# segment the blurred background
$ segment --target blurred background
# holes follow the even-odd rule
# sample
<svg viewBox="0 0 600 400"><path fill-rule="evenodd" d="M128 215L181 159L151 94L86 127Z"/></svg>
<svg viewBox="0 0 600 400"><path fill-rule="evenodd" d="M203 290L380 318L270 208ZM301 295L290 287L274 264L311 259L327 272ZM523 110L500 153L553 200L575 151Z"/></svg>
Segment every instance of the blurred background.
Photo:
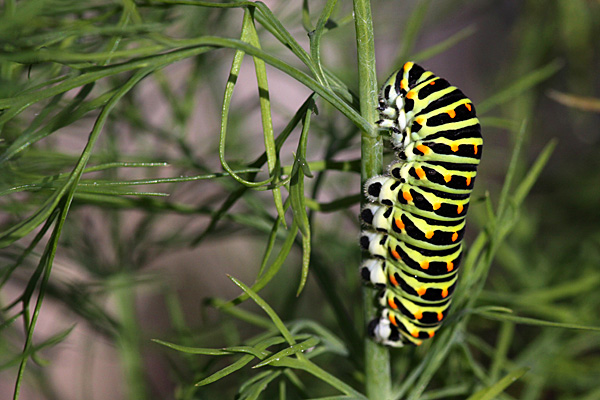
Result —
<svg viewBox="0 0 600 400"><path fill-rule="evenodd" d="M178 61L144 79L115 105L92 152L88 166L121 163L118 167L84 174L86 187L76 194L61 234L33 337L37 352L27 365L19 399L201 399L234 398L239 382L252 375L250 369L200 389L192 385L226 364L219 359L177 353L150 340L159 339L190 346L218 347L237 344L262 330L213 307L240 294L226 274L252 285L259 273L276 212L271 191L243 191L230 208L223 207L242 186L228 177L171 182L163 178L202 176L222 170L218 154L222 102L234 51L222 48ZM556 139L556 149L518 213L518 223L498 251L478 304L508 307L520 315L564 323L599 326L600 316L600 80L599 72L600 2L593 0L446 0L426 1L372 1L379 82L412 58L462 89L480 111L485 143L466 239L469 244L486 223L485 195L497 202L518 131L525 131L516 177L521 180L546 144ZM64 62L31 61L32 54L94 54L111 48L129 50L160 42L159 37L193 39L205 35L239 38L243 10L206 8L161 2L35 1L28 3L0 0L0 101L59 84L63 77L135 59L126 55L109 60L66 58ZM285 321L306 318L317 321L341 338L349 333L335 321L336 308L330 305L331 293L340 293L350 325L362 336L358 236L360 134L355 126L331 106L319 98L308 139L307 161L355 161L348 169L315 170L314 179L306 179L306 195L325 207L324 213L311 210L312 242L311 270L305 291L296 298L303 252L297 240L274 279L260 293ZM11 108L4 107L1 122L0 221L4 232L41 209L79 158L97 119L104 94L122 86L132 74L114 72L89 87L77 86L60 96L27 103L22 113L8 118ZM523 399L600 399L600 334L592 332L543 328L472 318L469 323L475 367L487 365L500 331L512 331L505 354L511 365L526 366L531 370L505 397ZM33 296L26 310L32 313L39 290L41 265L50 236L42 222L0 250L2 322L0 333L0 398L11 398L27 332L20 314L24 300ZM226 158L235 170L245 168L264 152L260 107L252 58L246 56L239 76L228 121ZM356 50L350 2L339 2L322 41L322 64L353 91L357 92ZM267 66L274 133L281 132L312 91L281 71ZM300 0L264 2L303 48L308 49L307 23L315 25L325 1L308 1L308 23ZM304 70L294 55L257 23L261 46L266 52ZM280 166L291 167L301 130L297 127L280 150ZM361 380L352 374L352 361L330 359L333 375ZM101 183L140 180L145 186L106 184L94 192L94 179ZM270 262L281 249L286 230L280 228ZM126 18L132 21L115 42L113 30ZM246 301L241 308L260 315L256 305ZM14 145L24 134L34 135L20 147ZM74 104L86 89L85 102ZM256 180L267 178L264 166Z"/></svg>

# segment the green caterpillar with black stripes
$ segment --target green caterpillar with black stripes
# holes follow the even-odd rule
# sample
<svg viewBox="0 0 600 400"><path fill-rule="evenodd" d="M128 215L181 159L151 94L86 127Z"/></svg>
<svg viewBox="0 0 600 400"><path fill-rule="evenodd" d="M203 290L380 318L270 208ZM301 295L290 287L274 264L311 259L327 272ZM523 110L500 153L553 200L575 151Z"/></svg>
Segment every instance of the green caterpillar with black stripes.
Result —
<svg viewBox="0 0 600 400"><path fill-rule="evenodd" d="M381 90L378 110L381 116L378 126L390 132L392 143L399 157L388 167L388 174L371 178L365 185L366 195L370 202L360 212L365 228L361 234L360 245L371 256L361 266L361 276L367 282L381 288L378 300L382 308L379 317L370 322L368 328L369 333L376 341L389 346L400 347L407 343L419 345L426 339L433 337L447 315L457 281L466 216L483 145L480 126L473 104L459 89L412 62L408 62L389 78Z"/></svg>

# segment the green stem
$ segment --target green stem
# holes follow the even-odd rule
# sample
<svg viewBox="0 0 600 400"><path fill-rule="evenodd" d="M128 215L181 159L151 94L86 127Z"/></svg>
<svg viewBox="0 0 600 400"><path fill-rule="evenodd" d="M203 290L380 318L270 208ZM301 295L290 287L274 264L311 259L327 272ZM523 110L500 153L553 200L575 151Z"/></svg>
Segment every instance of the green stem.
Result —
<svg viewBox="0 0 600 400"><path fill-rule="evenodd" d="M372 18L369 0L354 0L354 10L357 41L360 109L361 115L372 128L368 131L362 131L361 150L362 163L361 174L363 184L368 178L382 173L382 141L375 126L378 116L377 108L378 104L377 91ZM365 350L365 364L366 394L369 399L385 400L390 398L391 384L390 358L388 349L375 343L367 337L364 342ZM371 288L363 288L363 299L365 320L369 321L376 316L376 310L373 299L375 294Z"/></svg>
<svg viewBox="0 0 600 400"><path fill-rule="evenodd" d="M123 382L125 385L128 399L141 400L148 398L141 347L141 343L142 339L140 334L141 330L137 320L135 300L136 294L136 287L133 279L127 272L114 277L114 294L117 306L117 311L121 321L121 331L117 341L117 346L121 360L123 371Z"/></svg>

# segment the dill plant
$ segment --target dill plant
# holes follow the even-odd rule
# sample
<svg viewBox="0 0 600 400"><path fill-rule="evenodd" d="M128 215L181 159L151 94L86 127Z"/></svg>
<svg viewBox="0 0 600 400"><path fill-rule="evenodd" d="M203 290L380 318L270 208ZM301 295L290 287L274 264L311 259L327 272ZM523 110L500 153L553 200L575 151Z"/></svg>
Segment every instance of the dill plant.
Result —
<svg viewBox="0 0 600 400"><path fill-rule="evenodd" d="M122 385L114 392L126 398L353 399L543 399L547 392L560 398L596 399L600 394L592 373L600 371L598 328L597 231L587 228L593 240L578 257L567 257L538 247L533 230L540 226L526 200L557 145L547 137L534 153L536 89L564 71L564 62L547 58L550 29L537 34L535 21L542 15L557 22L565 33L562 40L569 62L585 54L596 32L582 0L542 7L528 0L519 12L520 43L511 73L480 80L481 92L472 97L481 117L486 147L473 207L470 239L450 319L435 340L417 349L388 350L364 337L364 322L374 314L372 289L361 287L356 273L360 260L356 238L361 182L383 171L385 146L373 123L378 119L375 53L378 30L395 36L389 70L409 59L425 63L442 53L447 56L487 27L453 27L451 35L425 47L419 40L429 28L467 5L459 1L378 2L368 0L281 2L166 0L136 1L5 0L0 6L0 154L2 209L2 295L2 390L16 398L63 398L65 390L46 373L55 364L60 350L84 325L90 342L78 349L83 359L75 398L101 398L90 383L98 380L91 366L101 341L109 344L119 362ZM597 98L554 93L561 106L575 113L595 109ZM195 288L182 299L171 277L187 266ZM44 320L45 304L68 317L55 325ZM339 66L329 61L330 43L346 49ZM296 87L303 96L291 109L277 103L298 95L287 87ZM237 101L233 91L253 86L253 94ZM577 267L577 275L560 270L556 259ZM576 90L586 84L580 73L569 75ZM286 89L270 85L273 76L285 76ZM171 261L177 253L187 254L185 267ZM236 268L229 257L245 248ZM555 366L554 371L536 363L537 357ZM209 291L228 283L228 294ZM239 247L236 237L251 243ZM217 264L217 273L204 271ZM582 209L596 206L589 200Z"/></svg>

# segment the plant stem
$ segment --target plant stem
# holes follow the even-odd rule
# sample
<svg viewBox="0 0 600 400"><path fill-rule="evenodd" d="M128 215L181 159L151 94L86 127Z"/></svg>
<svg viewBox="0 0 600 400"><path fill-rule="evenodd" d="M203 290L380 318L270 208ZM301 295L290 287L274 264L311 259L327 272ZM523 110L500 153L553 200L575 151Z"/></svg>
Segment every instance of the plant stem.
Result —
<svg viewBox="0 0 600 400"><path fill-rule="evenodd" d="M362 131L361 149L362 157L361 176L363 185L368 178L382 173L382 141L375 126L378 116L377 81L376 77L374 47L372 18L369 0L354 0L354 16L357 41L359 84L360 112L362 116L372 128L368 131ZM370 399L385 400L390 398L391 384L389 350L366 337L364 342L365 358L366 396ZM369 321L375 317L377 310L374 305L374 289L364 287L363 292L363 300L365 320Z"/></svg>
<svg viewBox="0 0 600 400"><path fill-rule="evenodd" d="M114 293L118 311L121 321L121 331L117 339L117 346L121 360L123 371L123 382L126 389L126 395L128 399L141 400L149 398L144 373L144 368L141 347L141 334L142 330L137 321L135 301L136 293L136 285L134 282L134 278L127 273L123 273L114 277Z"/></svg>

